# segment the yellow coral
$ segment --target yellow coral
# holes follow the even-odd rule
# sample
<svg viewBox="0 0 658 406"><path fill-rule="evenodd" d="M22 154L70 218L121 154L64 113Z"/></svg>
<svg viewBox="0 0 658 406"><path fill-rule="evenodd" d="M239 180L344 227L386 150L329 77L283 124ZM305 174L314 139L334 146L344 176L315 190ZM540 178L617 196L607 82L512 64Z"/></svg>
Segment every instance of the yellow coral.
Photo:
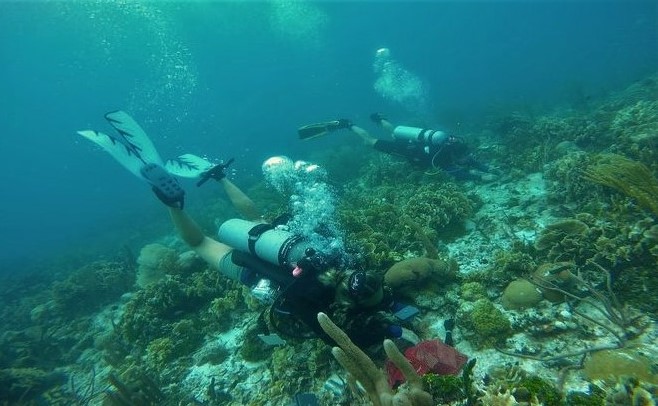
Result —
<svg viewBox="0 0 658 406"><path fill-rule="evenodd" d="M599 163L587 169L584 173L585 178L593 182L613 188L635 199L641 206L650 210L658 216L658 181L647 166L641 163L616 154L606 154L602 155Z"/></svg>

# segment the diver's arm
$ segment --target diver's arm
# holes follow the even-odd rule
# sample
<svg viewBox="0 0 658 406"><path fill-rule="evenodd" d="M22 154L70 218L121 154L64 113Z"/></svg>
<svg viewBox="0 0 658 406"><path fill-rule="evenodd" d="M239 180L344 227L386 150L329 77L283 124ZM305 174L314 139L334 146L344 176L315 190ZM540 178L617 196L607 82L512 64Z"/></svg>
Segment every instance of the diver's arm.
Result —
<svg viewBox="0 0 658 406"><path fill-rule="evenodd" d="M194 220L187 215L184 211L178 208L168 207L170 216L174 225L183 241L189 245L201 258L211 266L216 268L220 262L220 259L233 249L232 248L204 235L201 229Z"/></svg>

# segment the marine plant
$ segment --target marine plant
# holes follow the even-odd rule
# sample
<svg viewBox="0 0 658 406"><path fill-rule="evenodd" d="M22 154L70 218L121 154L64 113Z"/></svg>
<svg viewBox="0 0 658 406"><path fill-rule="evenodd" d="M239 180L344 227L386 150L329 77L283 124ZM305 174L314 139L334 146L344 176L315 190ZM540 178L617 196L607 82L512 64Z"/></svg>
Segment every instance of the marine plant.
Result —
<svg viewBox="0 0 658 406"><path fill-rule="evenodd" d="M475 404L477 396L475 386L473 382L473 370L476 363L476 359L470 359L464 366L461 375L452 375L450 374L442 375L431 373L427 373L422 376L424 386L431 395L435 403L446 404L457 401L465 401L465 405L470 405Z"/></svg>
<svg viewBox="0 0 658 406"><path fill-rule="evenodd" d="M595 183L612 188L632 198L642 207L649 210L656 216L658 216L658 181L648 167L641 163L616 154L603 154L599 156L598 162L588 168L584 172L585 178Z"/></svg>
<svg viewBox="0 0 658 406"><path fill-rule="evenodd" d="M572 391L566 394L565 400L566 404L570 406L600 406L605 404L605 400L606 394L604 390L595 385L590 384L588 393Z"/></svg>
<svg viewBox="0 0 658 406"><path fill-rule="evenodd" d="M517 400L522 400L518 398L518 394L522 391L526 391L530 398L534 398L544 406L559 406L563 404L562 396L554 384L538 376L526 376L517 383L515 391Z"/></svg>

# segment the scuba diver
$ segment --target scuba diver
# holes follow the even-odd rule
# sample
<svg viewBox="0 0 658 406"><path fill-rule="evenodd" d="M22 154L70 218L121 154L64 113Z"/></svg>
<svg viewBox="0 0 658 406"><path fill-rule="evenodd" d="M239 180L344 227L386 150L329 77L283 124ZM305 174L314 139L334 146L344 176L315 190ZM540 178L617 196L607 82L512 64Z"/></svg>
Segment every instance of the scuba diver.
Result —
<svg viewBox="0 0 658 406"><path fill-rule="evenodd" d="M233 160L217 165L192 154L185 154L164 163L150 139L136 121L122 110L105 114L106 121L118 132L114 135L88 130L77 132L100 146L137 177L147 182L157 197L167 208L172 221L182 240L188 245L210 266L226 277L249 286L257 299L271 304L266 324L275 331L285 335L302 337L317 336L333 346L333 341L320 327L316 317L319 311L331 314L341 325L356 344L364 347L382 343L384 338L399 338L415 344L420 340L409 328L408 321L395 317L391 311L394 304L390 291L384 285L382 275L367 271L346 269L340 265L345 261L323 253L280 221L265 223L253 201L226 177L226 170ZM195 221L183 210L185 193L176 177L197 178L197 187L213 179L221 184L230 200L245 219L229 219L220 225L216 239L205 235ZM285 157L272 157L262 165L268 171L295 167L290 159ZM308 165L300 168L306 172L314 169Z"/></svg>
<svg viewBox="0 0 658 406"><path fill-rule="evenodd" d="M476 161L463 139L455 136L449 135L442 131L405 126L395 126L379 113L372 113L369 118L390 135L393 139L379 139L374 137L366 130L353 124L350 119L342 119L302 126L298 130L299 139L305 140L315 138L342 129L347 129L361 138L366 145L384 153L403 157L409 161L413 166L424 169L439 169L451 175L458 180L493 180L493 176L487 166Z"/></svg>

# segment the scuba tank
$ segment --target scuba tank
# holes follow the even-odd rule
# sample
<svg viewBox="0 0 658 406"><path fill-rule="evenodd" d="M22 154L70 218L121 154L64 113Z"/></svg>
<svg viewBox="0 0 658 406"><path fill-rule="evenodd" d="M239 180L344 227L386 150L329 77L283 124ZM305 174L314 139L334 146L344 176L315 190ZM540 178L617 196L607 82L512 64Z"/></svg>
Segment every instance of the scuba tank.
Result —
<svg viewBox="0 0 658 406"><path fill-rule="evenodd" d="M240 219L232 219L225 221L218 229L218 240L244 253L248 253L268 263L292 269L298 261L304 257L307 250L310 246L301 237L281 228L277 228L270 224L258 223Z"/></svg>
<svg viewBox="0 0 658 406"><path fill-rule="evenodd" d="M429 146L430 145L440 145L446 142L449 138L447 134L442 131L405 126L396 126L393 131L393 137L397 139L404 140Z"/></svg>

